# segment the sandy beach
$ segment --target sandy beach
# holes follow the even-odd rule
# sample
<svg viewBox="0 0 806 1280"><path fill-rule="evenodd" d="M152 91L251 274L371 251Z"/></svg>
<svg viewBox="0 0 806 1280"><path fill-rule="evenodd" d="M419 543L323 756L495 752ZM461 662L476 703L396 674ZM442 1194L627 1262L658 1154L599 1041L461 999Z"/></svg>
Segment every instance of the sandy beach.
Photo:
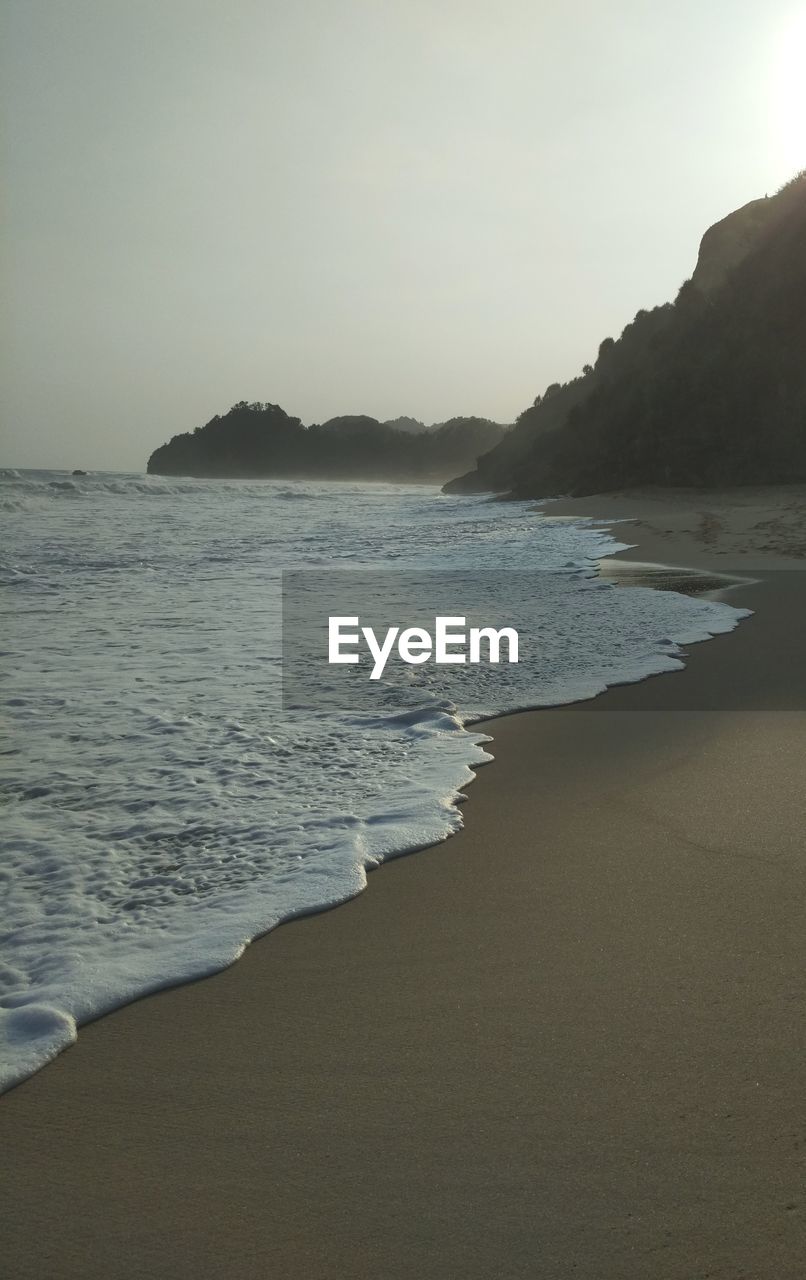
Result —
<svg viewBox="0 0 806 1280"><path fill-rule="evenodd" d="M546 514L630 520L617 535L638 545L626 558L747 574L752 582L730 592L730 601L756 611L736 632L690 648L686 670L607 692L594 702L491 721L495 763L480 772L464 808L465 830L440 846L388 863L347 906L288 924L250 947L240 963L214 978L152 996L81 1029L77 1045L0 1101L3 1272L15 1280L158 1277L298 1280L533 1277L555 1280L800 1280L806 1267L806 886L804 768L806 717L806 506L803 489L712 495L650 493L547 504Z"/></svg>

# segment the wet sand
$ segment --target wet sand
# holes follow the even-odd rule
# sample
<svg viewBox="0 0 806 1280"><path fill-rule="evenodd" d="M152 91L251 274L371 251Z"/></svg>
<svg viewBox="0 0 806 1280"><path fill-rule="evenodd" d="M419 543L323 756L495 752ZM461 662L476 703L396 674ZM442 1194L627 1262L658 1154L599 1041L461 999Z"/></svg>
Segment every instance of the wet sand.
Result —
<svg viewBox="0 0 806 1280"><path fill-rule="evenodd" d="M12 1277L370 1278L532 1277L637 1280L801 1280L806 1256L806 756L806 575L774 568L799 561L797 551L750 546L713 561L714 545L698 543L698 514L687 531L653 537L652 522L618 530L639 558L738 570L759 563L758 582L729 596L757 611L737 632L691 648L687 670L608 692L591 704L508 717L491 723L496 761L471 786L461 835L373 872L366 892L346 906L281 927L218 977L150 997L81 1029L77 1045L0 1101L0 1208L5 1272ZM588 514L630 513L615 497Z"/></svg>

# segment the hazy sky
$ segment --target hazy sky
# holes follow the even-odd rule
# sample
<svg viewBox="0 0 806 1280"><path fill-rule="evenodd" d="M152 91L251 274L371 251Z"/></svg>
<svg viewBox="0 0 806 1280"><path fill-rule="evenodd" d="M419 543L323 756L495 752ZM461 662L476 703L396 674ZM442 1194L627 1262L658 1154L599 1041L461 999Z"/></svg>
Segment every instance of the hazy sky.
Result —
<svg viewBox="0 0 806 1280"><path fill-rule="evenodd" d="M510 422L549 382L574 376L608 334L616 337L638 308L669 300L693 268L700 236L709 224L751 198L773 191L806 161L806 5L776 0L587 0L68 0L3 0L3 169L7 192L3 241L3 435L0 464L142 470L149 452L172 434L194 428L241 398L270 400L309 423L344 413L417 416L428 422L467 413Z"/></svg>

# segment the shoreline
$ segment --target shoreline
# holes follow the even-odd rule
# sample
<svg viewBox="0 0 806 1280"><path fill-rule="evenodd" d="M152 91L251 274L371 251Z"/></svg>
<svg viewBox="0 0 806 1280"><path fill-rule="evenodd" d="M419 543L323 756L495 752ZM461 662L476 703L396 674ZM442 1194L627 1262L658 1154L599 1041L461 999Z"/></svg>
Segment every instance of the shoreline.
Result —
<svg viewBox="0 0 806 1280"><path fill-rule="evenodd" d="M312 915L335 909L365 890L369 874L391 860L427 850L454 836L456 830L433 830L424 843L401 845L380 860L373 858L355 868L363 876L363 886L345 892L344 896L288 908L283 915L277 913L271 922L251 923L240 941L232 941L229 958L196 963L191 971L185 968L182 956L172 956L173 964L161 965L157 978L126 983L120 991L109 993L102 1003L90 1001L93 1010L74 1017L59 1013L60 1021L72 1024L72 1039L64 1033L59 1048L50 1047L46 1058L39 1049L37 1065L15 1063L14 1070L4 1070L6 1063L0 1063L0 1098L45 1068L75 1044L78 1032L92 1023L110 1015L136 1001L170 989L206 979L237 963L247 948L282 925ZM612 547L617 549L589 553L589 571L619 586L642 586L718 600L728 589L750 581L698 568L675 567L632 560L629 553L636 549L609 538ZM577 692L567 700L546 703L530 702L525 695L522 703L496 712L462 716L464 730L477 735L490 722L533 711L590 703L609 688L625 683L643 683L650 676L632 672L624 678L610 675L611 683L592 693ZM474 781L476 775L474 771L466 780L456 781L450 807L456 818L465 799L462 791ZM680 645L680 651L734 629L741 618L725 631L717 630ZM466 768L472 771L494 761L494 755L481 760L468 760ZM593 522L604 527L606 520ZM574 516L563 517L575 522ZM164 977L170 972L177 976Z"/></svg>
<svg viewBox="0 0 806 1280"><path fill-rule="evenodd" d="M247 948L285 924L340 907L366 889L369 874L394 859L428 851L457 833L450 830L439 836L436 832L424 843L396 848L381 860L372 859L361 866L363 885L342 897L291 909L271 923L252 929L230 959L212 961L209 966L197 965L194 972L142 984L140 989L131 986L124 995L112 996L89 1014L75 1020L72 1037L31 1068L30 1063L18 1066L13 1073L0 1071L0 1098L48 1066L76 1043L78 1033L85 1027L133 1003L164 991L209 979L239 961ZM631 559L630 554L637 547L621 545L613 541L620 549L590 555L588 562L592 572L618 586L645 587L719 600L729 590L753 582L725 573L714 573L702 568L677 567ZM463 727L469 733L476 733L489 723L530 712L590 703L609 689L625 684L640 684L659 672L639 675L630 674L625 680L616 679L593 694L578 694L567 701L534 703L524 700L523 704L499 711L463 717ZM484 759L467 763L473 773L452 796L451 807L457 814L466 799L462 792L475 780L478 769L496 760L493 754ZM727 631L704 632L698 639L678 644L681 653L718 635L730 633L742 620L741 616ZM182 970L180 959L175 972ZM482 742L493 742L486 735Z"/></svg>
<svg viewBox="0 0 806 1280"><path fill-rule="evenodd" d="M480 771L468 795L465 830L420 854L391 859L364 893L337 908L288 922L251 945L238 963L218 975L142 999L82 1028L78 1044L0 1100L0 1129L16 1158L2 1182L11 1220L9 1255L14 1276L145 1275L264 1276L491 1276L688 1277L709 1271L795 1279L806 1244L799 1133L806 1119L798 1094L803 1014L795 1000L806 957L803 923L806 875L798 857L802 816L796 801L806 693L802 672L780 659L796 608L803 619L803 577L787 575L731 590L731 598L758 610L734 632L686 650L686 669L611 689L590 702L490 719L497 769ZM742 707L731 705L747 672L757 677ZM652 533L637 548L654 560Z"/></svg>

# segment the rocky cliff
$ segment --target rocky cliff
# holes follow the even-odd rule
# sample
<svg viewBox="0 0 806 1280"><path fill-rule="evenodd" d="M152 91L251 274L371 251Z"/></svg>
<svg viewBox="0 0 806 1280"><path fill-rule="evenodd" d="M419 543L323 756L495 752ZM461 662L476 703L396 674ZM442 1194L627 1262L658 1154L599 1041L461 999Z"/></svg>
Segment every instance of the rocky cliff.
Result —
<svg viewBox="0 0 806 1280"><path fill-rule="evenodd" d="M713 294L752 249L774 214L776 206L774 199L764 197L750 202L726 216L707 230L701 240L697 262L691 282L704 294Z"/></svg>
<svg viewBox="0 0 806 1280"><path fill-rule="evenodd" d="M617 341L606 339L582 377L552 388L521 415L509 438L479 460L474 470L445 486L454 493L490 489L522 496L590 493L645 484L700 486L806 481L806 172L772 197L751 202L710 228L703 237L694 276L682 286L675 302L639 313Z"/></svg>

